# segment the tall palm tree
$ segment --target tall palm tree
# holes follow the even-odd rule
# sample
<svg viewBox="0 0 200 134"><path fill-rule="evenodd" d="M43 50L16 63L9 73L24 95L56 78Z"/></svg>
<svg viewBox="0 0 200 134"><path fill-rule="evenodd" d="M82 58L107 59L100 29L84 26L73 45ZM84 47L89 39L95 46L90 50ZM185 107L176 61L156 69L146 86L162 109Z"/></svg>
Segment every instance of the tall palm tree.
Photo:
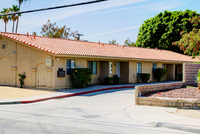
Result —
<svg viewBox="0 0 200 134"><path fill-rule="evenodd" d="M6 16L1 16L1 20L2 18L5 24L5 32L7 32L7 27L6 27L8 22L11 18L10 19L10 15L4 15ZM1 11L2 14L9 13L11 11L7 8L3 8L3 11Z"/></svg>
<svg viewBox="0 0 200 134"><path fill-rule="evenodd" d="M14 28L15 22L19 17L19 15L13 14L12 16L11 14L11 18L13 22L12 34L13 32L14 34ZM12 8L10 8L8 9L12 12L18 12L19 11L19 7L17 5L13 5Z"/></svg>
<svg viewBox="0 0 200 134"><path fill-rule="evenodd" d="M19 10L20 12L20 7L23 2L28 1L26 0L17 0L19 4ZM17 33L18 26L19 20L20 15L18 15L17 24L16 25L16 29L15 33Z"/></svg>

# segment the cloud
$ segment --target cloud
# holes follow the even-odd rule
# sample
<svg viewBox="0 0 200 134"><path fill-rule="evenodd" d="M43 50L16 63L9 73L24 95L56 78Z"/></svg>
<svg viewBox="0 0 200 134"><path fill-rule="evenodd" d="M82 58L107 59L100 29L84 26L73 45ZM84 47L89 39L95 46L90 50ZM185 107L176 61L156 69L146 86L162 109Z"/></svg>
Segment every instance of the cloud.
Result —
<svg viewBox="0 0 200 134"><path fill-rule="evenodd" d="M141 6L134 7L124 8L117 9L105 11L90 13L86 14L89 15L93 15L98 14L109 13L113 12L124 11L128 10L137 9L137 10L140 9L145 8L145 12L146 10L153 11L162 11L163 9L165 10L181 6L186 4L188 2L183 2L182 0L181 2L175 1L165 0L163 1L158 2L151 4L149 4ZM145 1L140 1L143 2Z"/></svg>
<svg viewBox="0 0 200 134"><path fill-rule="evenodd" d="M105 32L97 34L86 36L84 38L96 37L97 36L109 34L122 31L128 30L136 28L139 28L141 26L137 25L139 26L135 26L123 28L115 30Z"/></svg>

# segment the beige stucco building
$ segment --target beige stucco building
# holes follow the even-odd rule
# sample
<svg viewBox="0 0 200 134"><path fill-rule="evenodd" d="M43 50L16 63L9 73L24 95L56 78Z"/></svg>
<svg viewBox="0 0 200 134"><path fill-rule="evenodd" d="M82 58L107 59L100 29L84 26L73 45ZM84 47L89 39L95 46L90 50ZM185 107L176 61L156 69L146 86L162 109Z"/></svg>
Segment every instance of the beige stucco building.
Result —
<svg viewBox="0 0 200 134"><path fill-rule="evenodd" d="M18 74L26 71L25 87L30 87L59 88L71 88L70 73L70 68L91 68L93 72L91 84L101 84L104 77L116 74L121 78L122 82L127 83L137 83L137 73L150 73L151 75L149 82L153 82L152 69L154 67L160 67L169 69L167 80L175 80L176 75L182 72L182 64L185 63L194 62L190 57L169 51L164 50L141 48L129 47L118 45L111 45L98 42L99 43L80 41L76 41L63 39L49 38L45 37L6 33L0 32L0 85L20 86ZM64 76L58 77L57 71L62 67L65 72Z"/></svg>

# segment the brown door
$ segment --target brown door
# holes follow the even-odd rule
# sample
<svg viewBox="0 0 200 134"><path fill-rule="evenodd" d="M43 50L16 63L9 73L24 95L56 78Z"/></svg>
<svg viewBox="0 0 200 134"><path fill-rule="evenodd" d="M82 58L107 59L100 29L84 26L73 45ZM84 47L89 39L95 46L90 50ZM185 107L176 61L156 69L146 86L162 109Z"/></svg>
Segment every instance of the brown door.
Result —
<svg viewBox="0 0 200 134"><path fill-rule="evenodd" d="M47 73L46 66L44 64L40 64L37 66L36 75L36 86L39 87L47 87Z"/></svg>
<svg viewBox="0 0 200 134"><path fill-rule="evenodd" d="M166 69L168 69L167 77L166 80L168 81L172 81L173 79L173 64L166 64Z"/></svg>
<svg viewBox="0 0 200 134"><path fill-rule="evenodd" d="M0 58L0 85L11 85L12 83L12 70L10 61L6 58L2 58L1 60Z"/></svg>

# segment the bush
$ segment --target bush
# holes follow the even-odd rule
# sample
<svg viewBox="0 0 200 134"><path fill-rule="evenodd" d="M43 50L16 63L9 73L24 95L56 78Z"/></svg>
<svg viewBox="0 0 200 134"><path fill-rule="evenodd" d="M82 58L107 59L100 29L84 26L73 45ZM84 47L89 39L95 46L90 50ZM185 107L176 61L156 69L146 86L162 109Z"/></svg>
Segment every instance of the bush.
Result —
<svg viewBox="0 0 200 134"><path fill-rule="evenodd" d="M72 84L74 88L80 88L85 87L90 84L88 83L91 82L92 78L91 76L92 74L92 70L88 68L74 68L70 71L72 71L71 76Z"/></svg>
<svg viewBox="0 0 200 134"><path fill-rule="evenodd" d="M154 79L156 79L158 82L161 81L166 78L166 77L168 70L169 69L157 68L153 71L153 75Z"/></svg>
<svg viewBox="0 0 200 134"><path fill-rule="evenodd" d="M117 74L115 75L112 76L114 77L105 77L104 80L104 84L109 85L115 84L119 84L120 83L120 79Z"/></svg>
<svg viewBox="0 0 200 134"><path fill-rule="evenodd" d="M104 80L104 84L109 85L110 85L114 84L114 80L113 79L115 78L111 77L105 77Z"/></svg>
<svg viewBox="0 0 200 134"><path fill-rule="evenodd" d="M146 83L150 78L150 74L146 73L139 73L138 76L139 76L139 80L140 80L144 83Z"/></svg>
<svg viewBox="0 0 200 134"><path fill-rule="evenodd" d="M25 72L17 75L21 78L19 78L20 84L20 88L23 88L25 77L26 79L26 73Z"/></svg>
<svg viewBox="0 0 200 134"><path fill-rule="evenodd" d="M183 74L182 76L182 74L178 74L176 80L178 81L182 81Z"/></svg>

